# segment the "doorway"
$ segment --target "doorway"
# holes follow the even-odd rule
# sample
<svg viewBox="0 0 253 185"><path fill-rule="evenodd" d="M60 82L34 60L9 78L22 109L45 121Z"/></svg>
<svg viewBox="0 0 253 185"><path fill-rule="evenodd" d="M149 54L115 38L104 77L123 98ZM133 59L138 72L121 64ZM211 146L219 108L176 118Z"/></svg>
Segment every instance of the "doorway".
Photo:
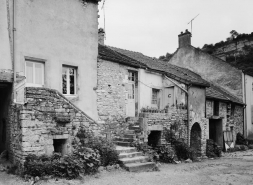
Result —
<svg viewBox="0 0 253 185"><path fill-rule="evenodd" d="M196 150L197 154L197 156L201 156L201 129L199 123L194 123L194 125L192 126L190 138L190 146Z"/></svg>
<svg viewBox="0 0 253 185"><path fill-rule="evenodd" d="M151 131L151 132L148 137L148 145L152 147L156 147L160 145L161 145L161 131Z"/></svg>
<svg viewBox="0 0 253 185"><path fill-rule="evenodd" d="M209 119L209 139L211 139L219 145L219 146L223 147L223 134L222 123L222 119Z"/></svg>
<svg viewBox="0 0 253 185"><path fill-rule="evenodd" d="M11 100L11 95L12 85L9 83L0 83L0 154L5 150L7 149L7 123L8 119L7 119L9 107Z"/></svg>
<svg viewBox="0 0 253 185"><path fill-rule="evenodd" d="M134 117L138 115L138 100L137 96L138 92L138 73L135 71L128 71L128 83L126 85L127 94L126 101L126 116L129 117Z"/></svg>
<svg viewBox="0 0 253 185"><path fill-rule="evenodd" d="M163 100L164 104L163 102L163 108L164 108L168 105L171 107L174 103L174 86L170 87L168 87L164 88Z"/></svg>

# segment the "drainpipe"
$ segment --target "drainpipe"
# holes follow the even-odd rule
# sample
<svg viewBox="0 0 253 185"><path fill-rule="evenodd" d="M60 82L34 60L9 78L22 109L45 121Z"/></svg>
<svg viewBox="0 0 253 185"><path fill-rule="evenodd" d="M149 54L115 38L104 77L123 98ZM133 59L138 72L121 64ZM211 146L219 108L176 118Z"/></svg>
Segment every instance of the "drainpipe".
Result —
<svg viewBox="0 0 253 185"><path fill-rule="evenodd" d="M188 138L187 144L188 142L188 146L190 146L190 112L189 97L189 89L192 85L191 83L187 88L187 94L186 92L187 96L187 113L188 125L188 129L187 130L188 134L187 132L188 137L187 140Z"/></svg>
<svg viewBox="0 0 253 185"><path fill-rule="evenodd" d="M12 19L13 23L13 31L12 29L13 33L13 44L12 42L13 46L12 44L13 49L12 47L13 53L13 89L14 95L13 93L14 102L16 102L16 94L15 90L16 78L16 71L15 56L15 30L16 32L15 25L15 0L13 0L13 21Z"/></svg>
<svg viewBox="0 0 253 185"><path fill-rule="evenodd" d="M244 133L242 134L246 137L244 138L247 138L247 134L248 136L247 131L247 114L246 105L247 107L246 100L246 81L245 74L242 69L243 81L243 94L245 106L244 111L244 118L243 131Z"/></svg>

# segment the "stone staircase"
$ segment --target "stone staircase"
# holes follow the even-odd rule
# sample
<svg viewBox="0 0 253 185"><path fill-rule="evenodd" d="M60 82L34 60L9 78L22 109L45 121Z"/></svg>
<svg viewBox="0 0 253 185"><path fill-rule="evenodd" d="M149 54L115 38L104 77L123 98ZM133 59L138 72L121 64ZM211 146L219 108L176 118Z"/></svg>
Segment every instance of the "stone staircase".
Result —
<svg viewBox="0 0 253 185"><path fill-rule="evenodd" d="M138 152L136 148L135 147L131 147L131 142L133 142L136 136L135 132L140 130L139 126L136 121L137 120L134 120L134 124L130 124L129 128L125 131L123 136L113 141L117 145L116 149L119 154L120 161L122 162L123 167L127 170L131 172L144 171L150 170L154 168L155 167L155 163L149 161L149 157L144 155L142 152Z"/></svg>

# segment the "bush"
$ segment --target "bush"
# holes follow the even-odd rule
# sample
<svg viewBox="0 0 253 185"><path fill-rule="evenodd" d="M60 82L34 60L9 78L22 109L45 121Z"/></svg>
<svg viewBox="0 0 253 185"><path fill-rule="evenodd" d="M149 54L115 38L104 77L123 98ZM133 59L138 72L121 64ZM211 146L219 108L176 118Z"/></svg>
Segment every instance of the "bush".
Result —
<svg viewBox="0 0 253 185"><path fill-rule="evenodd" d="M221 155L221 147L216 144L218 143L216 143L212 140L211 139L207 139L206 153L207 157L212 157L210 158L215 157L220 157Z"/></svg>
<svg viewBox="0 0 253 185"><path fill-rule="evenodd" d="M80 148L78 148L74 153L70 155L66 155L62 157L60 154L54 154L54 155L50 157L43 155L42 156L28 155L25 160L24 167L24 175L27 175L35 177L37 176L40 177L48 175L52 175L56 177L63 177L68 179L72 179L78 177L81 173L86 174L91 174L97 172L100 162L99 160L100 156L97 152L90 149Z"/></svg>
<svg viewBox="0 0 253 185"><path fill-rule="evenodd" d="M247 139L244 138L243 134L239 133L237 133L236 138L236 144L239 145L248 145L248 143Z"/></svg>
<svg viewBox="0 0 253 185"><path fill-rule="evenodd" d="M174 160L176 154L175 153L174 149L171 147L167 145L162 145L164 146L157 147L156 151L159 157L159 161L166 163L172 163Z"/></svg>
<svg viewBox="0 0 253 185"><path fill-rule="evenodd" d="M179 160L185 160L189 158L192 160L195 160L197 156L197 154L195 153L197 153L195 149L188 146L182 139L177 139L179 140L175 140L173 144L174 146L175 152L176 150L176 154Z"/></svg>
<svg viewBox="0 0 253 185"><path fill-rule="evenodd" d="M82 146L90 148L98 151L100 155L100 157L101 165L104 166L112 165L120 163L119 162L119 156L116 150L115 145L111 142L103 138L98 137L94 137L89 133L84 130L85 129L80 129L77 135L78 139L79 138L82 145Z"/></svg>
<svg viewBox="0 0 253 185"><path fill-rule="evenodd" d="M25 158L24 169L24 175L27 175L35 177L37 176L39 177L51 174L49 173L52 173L52 163L51 158L43 155L44 156L38 156L31 154Z"/></svg>

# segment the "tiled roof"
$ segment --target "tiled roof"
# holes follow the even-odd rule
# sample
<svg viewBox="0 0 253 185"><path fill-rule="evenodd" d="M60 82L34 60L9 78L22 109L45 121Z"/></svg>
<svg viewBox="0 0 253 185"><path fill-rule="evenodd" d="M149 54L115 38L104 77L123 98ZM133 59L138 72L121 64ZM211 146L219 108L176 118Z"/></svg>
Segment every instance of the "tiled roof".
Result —
<svg viewBox="0 0 253 185"><path fill-rule="evenodd" d="M211 85L209 88L206 88L206 97L209 98L222 100L227 101L229 101L240 104L244 104L243 101L233 95L229 92L223 88L219 86L212 84Z"/></svg>
<svg viewBox="0 0 253 185"><path fill-rule="evenodd" d="M131 58L145 65L150 69L154 70L159 71L166 74L167 76L184 83L189 84L193 84L203 86L209 86L209 83L201 78L199 75L187 69L179 67L157 59L146 56L141 53L122 49L113 47L109 47L115 51Z"/></svg>
<svg viewBox="0 0 253 185"><path fill-rule="evenodd" d="M223 88L216 85L212 84L201 78L201 76L188 69L176 66L167 62L158 60L158 59L146 56L141 53L122 49L109 46L105 46L99 45L99 58L116 62L121 63L127 65L133 65L133 66L146 68L158 71L170 77L183 83L189 84L193 84L202 86L206 86L206 94L207 98L217 99L225 101L229 101L240 104L244 104L241 100L233 95Z"/></svg>
<svg viewBox="0 0 253 185"><path fill-rule="evenodd" d="M146 67L146 65L144 65L141 63L127 56L123 55L122 54L117 52L106 46L102 45L99 44L98 49L98 57L101 59L107 60L123 64L135 67Z"/></svg>

